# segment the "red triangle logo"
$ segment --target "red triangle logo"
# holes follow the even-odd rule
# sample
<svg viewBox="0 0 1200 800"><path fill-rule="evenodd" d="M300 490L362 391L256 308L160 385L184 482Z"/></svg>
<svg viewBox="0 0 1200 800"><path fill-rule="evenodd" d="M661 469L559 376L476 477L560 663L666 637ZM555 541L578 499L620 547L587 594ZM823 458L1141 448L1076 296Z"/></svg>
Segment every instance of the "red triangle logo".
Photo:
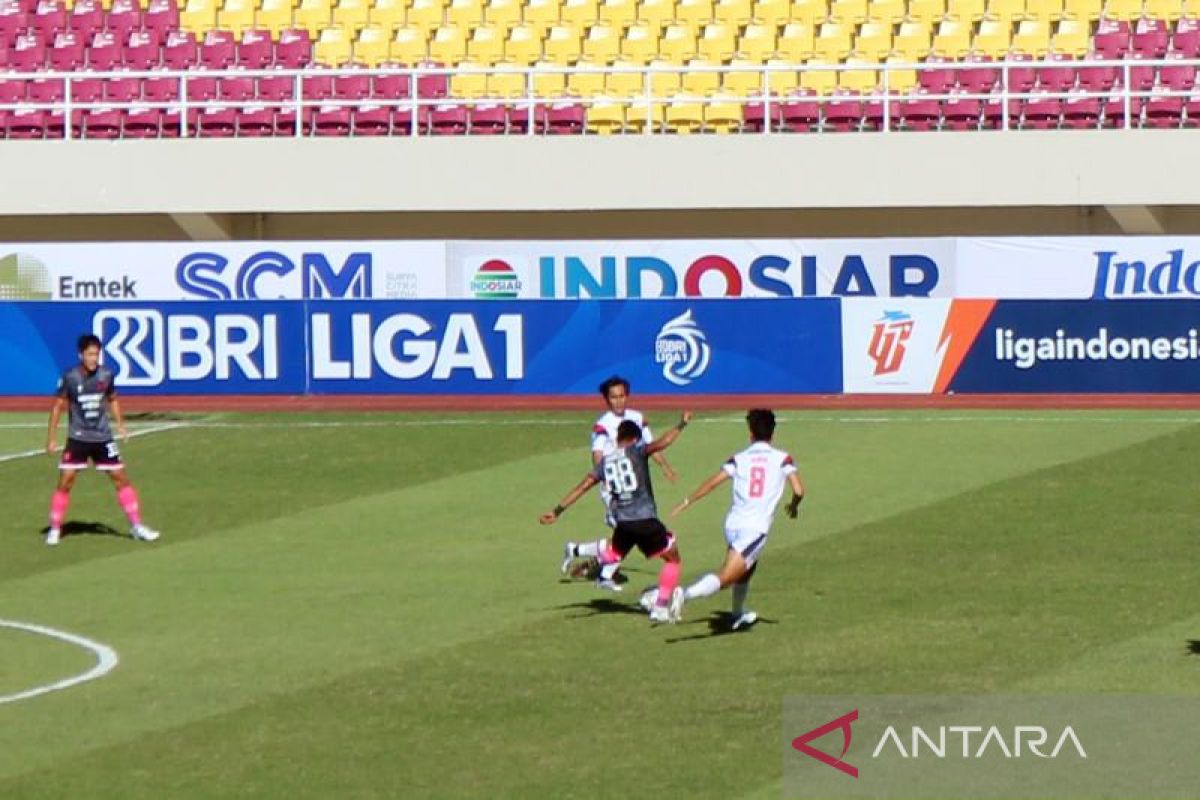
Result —
<svg viewBox="0 0 1200 800"><path fill-rule="evenodd" d="M806 732L792 741L792 747L802 753L857 779L860 771L854 766L842 760L850 747L852 736L851 724L858 719L859 711L856 709L821 726ZM843 743L841 754L836 758L809 745L809 743L839 729L843 732Z"/></svg>

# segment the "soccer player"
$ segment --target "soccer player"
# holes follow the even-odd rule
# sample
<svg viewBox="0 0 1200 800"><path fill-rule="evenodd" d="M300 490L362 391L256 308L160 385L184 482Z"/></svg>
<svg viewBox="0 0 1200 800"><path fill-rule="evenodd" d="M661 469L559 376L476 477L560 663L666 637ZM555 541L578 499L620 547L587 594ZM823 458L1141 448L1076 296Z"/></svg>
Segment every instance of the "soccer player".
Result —
<svg viewBox="0 0 1200 800"><path fill-rule="evenodd" d="M752 445L726 461L721 469L680 502L670 514L675 517L727 480L733 479L732 502L725 520L726 555L719 572L707 574L687 588L677 587L672 594L670 612L673 621L681 620L684 602L713 595L725 587L733 586L733 630L754 625L758 618L756 613L744 608L750 582L766 544L773 516L787 482L794 493L785 509L788 516L794 519L804 495L804 487L791 456L771 445L776 425L774 412L766 409L753 409L746 414Z"/></svg>
<svg viewBox="0 0 1200 800"><path fill-rule="evenodd" d="M68 436L59 465L60 474L56 489L52 496L49 515L49 528L45 541L47 545L58 545L76 474L93 462L98 471L107 472L116 490L118 501L131 525L133 539L153 541L159 538L159 533L142 524L138 496L126 475L117 444L113 439L109 421L110 410L122 441L128 437L111 370L99 364L101 340L89 334L79 337L78 344L80 363L66 371L60 378L56 399L50 413L46 450L52 455L58 450L57 429L64 408L69 409Z"/></svg>
<svg viewBox="0 0 1200 800"><path fill-rule="evenodd" d="M671 445L688 424L692 416L690 411L684 411L678 424L666 432L662 437L647 444L642 438L642 429L632 420L621 421L616 433L616 449L609 453L573 488L554 509L541 515L540 522L544 525L553 524L563 512L595 485L602 484L608 489L610 512L616 524L611 542L599 557L605 568L618 563L636 546L647 559L661 558L664 562L660 572L656 599L650 611L653 622L671 622L668 608L672 593L678 586L681 563L674 536L658 518L648 464L650 457Z"/></svg>
<svg viewBox="0 0 1200 800"><path fill-rule="evenodd" d="M653 441L653 435L642 414L628 407L630 384L627 379L614 375L600 384L599 390L607 406L607 411L598 418L593 427L591 446L592 466L600 464L604 457L617 449L617 428L624 420L632 421L640 427L642 440L647 445ZM573 541L565 542L561 570L565 574L575 558L599 557L608 549L609 538L602 538L594 541L578 543ZM618 592L621 586L613 580L620 563L616 563L603 567L597 585ZM677 475L662 453L658 451L651 456L658 463L667 479L673 482L677 479ZM609 511L610 501L609 490L602 485L600 494L605 510L605 524L611 528L616 525Z"/></svg>

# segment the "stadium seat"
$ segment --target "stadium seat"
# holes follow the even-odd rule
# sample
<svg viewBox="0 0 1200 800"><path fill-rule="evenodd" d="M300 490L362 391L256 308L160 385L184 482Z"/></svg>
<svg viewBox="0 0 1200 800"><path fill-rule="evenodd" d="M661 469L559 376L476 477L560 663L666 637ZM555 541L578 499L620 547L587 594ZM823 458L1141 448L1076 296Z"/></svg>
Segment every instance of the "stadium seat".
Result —
<svg viewBox="0 0 1200 800"><path fill-rule="evenodd" d="M714 62L725 62L731 59L737 51L737 27L721 22L704 25L697 43L697 57Z"/></svg>
<svg viewBox="0 0 1200 800"><path fill-rule="evenodd" d="M55 36L53 45L49 51L49 65L52 70L67 72L74 71L81 68L85 61L85 53L83 45L76 35L65 30Z"/></svg>
<svg viewBox="0 0 1200 800"><path fill-rule="evenodd" d="M703 97L720 91L721 75L712 69L721 66L717 62L698 58L687 62L688 71L683 74L681 81L681 89L684 94Z"/></svg>
<svg viewBox="0 0 1200 800"><path fill-rule="evenodd" d="M1063 7L1063 13L1065 17L1081 21L1095 22L1102 17L1103 0L1064 0Z"/></svg>
<svg viewBox="0 0 1200 800"><path fill-rule="evenodd" d="M300 0L299 4L293 14L293 25L297 28L305 30L308 34L311 40L316 39L324 28L330 24L332 19L332 10L330 0Z"/></svg>
<svg viewBox="0 0 1200 800"><path fill-rule="evenodd" d="M947 19L940 24L932 42L932 53L936 56L956 60L964 58L971 49L971 24L953 19Z"/></svg>
<svg viewBox="0 0 1200 800"><path fill-rule="evenodd" d="M1063 126L1070 129L1093 129L1100 125L1101 101L1100 97L1082 96L1067 97L1063 104L1063 114L1062 118Z"/></svg>
<svg viewBox="0 0 1200 800"><path fill-rule="evenodd" d="M199 62L202 67L208 69L228 69L234 64L236 56L236 46L235 39L228 31L210 30L206 34L199 48Z"/></svg>
<svg viewBox="0 0 1200 800"><path fill-rule="evenodd" d="M675 63L660 59L651 62L649 75L650 91L656 98L667 97L679 93L681 89L682 74Z"/></svg>
<svg viewBox="0 0 1200 800"><path fill-rule="evenodd" d="M929 24L925 22L908 21L901 23L893 40L893 54L908 63L914 63L922 61L930 55L932 38Z"/></svg>
<svg viewBox="0 0 1200 800"><path fill-rule="evenodd" d="M892 52L892 27L889 23L877 22L869 22L861 25L853 45L853 51L861 56L870 57L877 61L885 58Z"/></svg>
<svg viewBox="0 0 1200 800"><path fill-rule="evenodd" d="M942 20L946 13L945 0L908 0L908 14L906 18L908 22L919 22L931 27Z"/></svg>
<svg viewBox="0 0 1200 800"><path fill-rule="evenodd" d="M143 23L145 30L155 32L155 41L158 45L165 41L169 33L179 27L179 11L174 0L150 0L143 17ZM109 31L113 31L112 14L110 10L106 22Z"/></svg>
<svg viewBox="0 0 1200 800"><path fill-rule="evenodd" d="M199 36L214 28L216 24L216 3L212 0L187 0L187 4L183 8L180 13L179 25L181 30L187 31Z"/></svg>
<svg viewBox="0 0 1200 800"><path fill-rule="evenodd" d="M445 14L446 0L413 0L406 13L405 24L419 29L423 34L428 35L445 21Z"/></svg>
<svg viewBox="0 0 1200 800"><path fill-rule="evenodd" d="M790 0L755 0L752 9L752 19L760 24L767 26L778 27L792 20Z"/></svg>
<svg viewBox="0 0 1200 800"><path fill-rule="evenodd" d="M1130 51L1139 57L1150 59L1159 59L1164 57L1171 42L1171 37L1166 28L1134 31L1130 40Z"/></svg>
<svg viewBox="0 0 1200 800"><path fill-rule="evenodd" d="M554 62L544 61L533 64L535 70L532 76L532 85L535 96L542 98L550 98L562 96L566 91L566 74L559 72L549 72L538 69L539 67L550 68L557 66Z"/></svg>
<svg viewBox="0 0 1200 800"><path fill-rule="evenodd" d="M621 54L621 32L619 26L605 22L595 24L589 28L582 45L582 56L595 64L606 65L617 59Z"/></svg>
<svg viewBox="0 0 1200 800"><path fill-rule="evenodd" d="M483 24L473 28L467 43L466 57L471 62L490 66L495 64L504 58L505 34L504 26L493 24Z"/></svg>
<svg viewBox="0 0 1200 800"><path fill-rule="evenodd" d="M954 67L952 62L944 61L936 66L930 65L918 72L917 80L922 91L929 94L938 95L946 94L957 85L959 71Z"/></svg>
<svg viewBox="0 0 1200 800"><path fill-rule="evenodd" d="M659 57L676 64L682 64L696 56L696 46L695 37L690 26L682 24L672 24L666 28L662 37L659 41Z"/></svg>
<svg viewBox="0 0 1200 800"><path fill-rule="evenodd" d="M713 7L713 21L729 25L735 28L749 24L753 18L753 0L717 0Z"/></svg>
<svg viewBox="0 0 1200 800"><path fill-rule="evenodd" d="M484 24L484 8L482 0L451 0L445 11L445 23L456 26L464 32L464 37L471 28Z"/></svg>
<svg viewBox="0 0 1200 800"><path fill-rule="evenodd" d="M459 25L451 23L437 27L429 43L429 55L430 59L441 64L452 65L464 60L466 56L466 29Z"/></svg>
<svg viewBox="0 0 1200 800"><path fill-rule="evenodd" d="M1022 21L1043 23L1048 26L1062 18L1065 13L1063 0L1026 0L1026 9L1021 18Z"/></svg>
<svg viewBox="0 0 1200 800"><path fill-rule="evenodd" d="M698 98L686 95L677 95L667 106L665 114L667 128L671 132L682 135L697 133L702 129L704 122L704 114L702 102Z"/></svg>
<svg viewBox="0 0 1200 800"><path fill-rule="evenodd" d="M362 28L353 44L353 62L371 68L376 68L390 61L390 32L381 25L372 23Z"/></svg>
<svg viewBox="0 0 1200 800"><path fill-rule="evenodd" d="M237 66L249 69L263 69L273 65L275 58L271 34L269 30L254 28L246 31L235 47Z"/></svg>
<svg viewBox="0 0 1200 800"><path fill-rule="evenodd" d="M1112 90L1118 79L1118 69L1114 66L1092 66L1079 68L1078 85L1079 89L1085 92L1095 94L1106 93Z"/></svg>
<svg viewBox="0 0 1200 800"><path fill-rule="evenodd" d="M958 86L965 92L972 94L986 94L992 92L1000 82L1001 76L1001 70L993 64L990 58L980 55L976 55L968 58L961 63L957 72Z"/></svg>
<svg viewBox="0 0 1200 800"><path fill-rule="evenodd" d="M588 98L604 94L606 77L603 71L607 64L604 60L590 60L585 58L576 63L576 67L581 70L589 70L585 72L574 72L567 77L567 87L568 93L574 96Z"/></svg>
<svg viewBox="0 0 1200 800"><path fill-rule="evenodd" d="M675 19L677 23L686 25L693 31L699 30L700 26L714 20L714 10L712 0L677 0Z"/></svg>
<svg viewBox="0 0 1200 800"><path fill-rule="evenodd" d="M638 7L638 14L637 21L653 26L659 31L667 25L674 21L675 8L674 0L642 0Z"/></svg>
<svg viewBox="0 0 1200 800"><path fill-rule="evenodd" d="M821 105L813 92L801 89L780 100L779 125L781 129L791 132L806 132L819 130L821 123Z"/></svg>
<svg viewBox="0 0 1200 800"><path fill-rule="evenodd" d="M838 72L834 69L810 69L814 67L831 67L836 66L837 62L823 62L812 60L805 65L810 68L800 74L800 88L819 95L831 94L837 88Z"/></svg>
<svg viewBox="0 0 1200 800"><path fill-rule="evenodd" d="M352 62L353 44L348 31L340 26L331 26L322 30L314 46L314 62L327 66L336 67Z"/></svg>
<svg viewBox="0 0 1200 800"><path fill-rule="evenodd" d="M867 0L831 0L827 17L828 22L854 27L865 23L869 17Z"/></svg>
<svg viewBox="0 0 1200 800"><path fill-rule="evenodd" d="M540 59L542 50L542 36L540 28L536 24L524 23L512 28L503 44L503 60L512 64L523 66L528 66Z"/></svg>
<svg viewBox="0 0 1200 800"><path fill-rule="evenodd" d="M986 0L947 0L946 18L960 22L971 24L980 22L984 17L986 9Z"/></svg>
<svg viewBox="0 0 1200 800"><path fill-rule="evenodd" d="M552 135L572 135L582 133L586 124L586 108L580 103L569 100L560 100L547 105L545 112L545 120L546 132Z"/></svg>
<svg viewBox="0 0 1200 800"><path fill-rule="evenodd" d="M77 0L71 9L67 23L67 28L80 37L81 41L89 41L95 33L104 29L106 13L97 0Z"/></svg>
<svg viewBox="0 0 1200 800"><path fill-rule="evenodd" d="M994 59L1001 59L1005 57L1011 45L1011 33L1012 25L1006 20L985 19L981 22L978 30L971 44L971 52L975 54L984 55Z"/></svg>
<svg viewBox="0 0 1200 800"><path fill-rule="evenodd" d="M1026 8L1026 0L987 0L984 18L995 23L999 23L1009 26L1024 15Z"/></svg>
<svg viewBox="0 0 1200 800"><path fill-rule="evenodd" d="M1044 57L1050 49L1050 29L1047 23L1040 20L1026 20L1019 23L1012 40L1012 51L1029 55L1039 59Z"/></svg>
<svg viewBox="0 0 1200 800"><path fill-rule="evenodd" d="M275 57L276 65L288 69L295 69L307 66L312 63L312 43L309 33L303 29L290 29L280 34L275 50Z"/></svg>
<svg viewBox="0 0 1200 800"><path fill-rule="evenodd" d="M645 80L641 72L612 72L605 76L604 93L609 97L625 100L637 99L643 97L645 92ZM644 66L642 62L637 60L618 60L611 66L615 69L639 69Z"/></svg>
<svg viewBox="0 0 1200 800"><path fill-rule="evenodd" d="M762 74L758 62L754 60L733 59L728 66L732 69L745 68L741 71L733 71L725 73L722 77L720 91L721 95L728 95L736 97L744 97L761 94L762 90Z"/></svg>
<svg viewBox="0 0 1200 800"><path fill-rule="evenodd" d="M637 20L638 14L638 6L635 0L601 0L597 10L597 21L606 24L616 30L618 34Z"/></svg>
<svg viewBox="0 0 1200 800"><path fill-rule="evenodd" d="M826 0L794 0L790 8L790 14L783 22L793 24L804 25L815 28L829 20L829 8Z"/></svg>
<svg viewBox="0 0 1200 800"><path fill-rule="evenodd" d="M587 128L590 133L601 135L609 135L622 131L625 125L625 106L622 102L608 101L602 101L589 106L587 113Z"/></svg>
<svg viewBox="0 0 1200 800"><path fill-rule="evenodd" d="M815 51L815 30L810 24L791 22L785 26L777 42L777 48L776 52L779 57L795 64L802 63L814 57Z"/></svg>
<svg viewBox="0 0 1200 800"><path fill-rule="evenodd" d="M1112 31L1104 33L1097 33L1092 38L1092 52L1101 59L1114 60L1123 59L1129 51L1130 45L1130 35L1117 31Z"/></svg>
<svg viewBox="0 0 1200 800"><path fill-rule="evenodd" d="M239 36L245 31L254 28L256 8L255 0L224 0L217 12L217 25L224 30L231 31L235 36Z"/></svg>
<svg viewBox="0 0 1200 800"><path fill-rule="evenodd" d="M757 23L751 23L746 26L737 42L736 56L742 59L751 60L757 63L763 63L776 52L776 26Z"/></svg>
<svg viewBox="0 0 1200 800"><path fill-rule="evenodd" d="M1142 0L1105 0L1103 15L1107 19L1130 22L1141 16L1142 6Z"/></svg>
<svg viewBox="0 0 1200 800"><path fill-rule="evenodd" d="M44 42L51 42L58 34L67 30L67 7L59 0L40 0L30 20L31 28L39 32Z"/></svg>
<svg viewBox="0 0 1200 800"><path fill-rule="evenodd" d="M560 7L560 24L571 26L578 30L582 30L595 23L598 18L598 0L564 0Z"/></svg>
<svg viewBox="0 0 1200 800"><path fill-rule="evenodd" d="M517 25L522 24L522 6L520 0L489 0L484 7L484 23L495 26L503 32L507 32Z"/></svg>
<svg viewBox="0 0 1200 800"><path fill-rule="evenodd" d="M901 56L892 55L886 61L892 67L881 75L881 90L883 81L887 81L887 91L893 94L908 94L914 92L918 85L918 77L916 69L906 66L897 69L897 65L908 65L912 62Z"/></svg>
<svg viewBox="0 0 1200 800"><path fill-rule="evenodd" d="M828 62L838 62L846 59L852 51L852 25L828 22L821 25L814 42L814 58Z"/></svg>
<svg viewBox="0 0 1200 800"><path fill-rule="evenodd" d="M556 65L565 66L575 62L582 54L582 38L578 30L570 24L559 24L551 27L543 43L543 55L545 60Z"/></svg>
<svg viewBox="0 0 1200 800"><path fill-rule="evenodd" d="M403 65L412 66L424 61L429 57L428 45L425 33L416 25L405 25L395 29L393 36L389 43L388 56L390 61Z"/></svg>
<svg viewBox="0 0 1200 800"><path fill-rule="evenodd" d="M657 56L660 33L656 25L645 22L637 22L627 29L619 45L619 57L624 60L645 64Z"/></svg>

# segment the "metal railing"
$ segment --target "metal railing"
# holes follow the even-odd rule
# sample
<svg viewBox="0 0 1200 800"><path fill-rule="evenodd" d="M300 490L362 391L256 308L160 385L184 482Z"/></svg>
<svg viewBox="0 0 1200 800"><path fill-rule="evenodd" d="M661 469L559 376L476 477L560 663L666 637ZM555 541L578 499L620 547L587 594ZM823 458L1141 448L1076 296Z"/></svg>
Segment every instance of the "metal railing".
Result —
<svg viewBox="0 0 1200 800"><path fill-rule="evenodd" d="M974 101L1000 107L996 130L1019 130L1021 119L1014 119L1013 103L1034 100L1121 102L1121 128L1141 127L1139 116L1145 101L1158 98L1178 98L1196 103L1197 122L1200 126L1200 88L1174 88L1157 84L1156 71L1166 66L1200 71L1200 59L1166 59L998 61L821 65L589 67L484 68L431 66L374 68L236 69L0 72L0 84L63 82L62 99L0 103L0 112L23 113L39 111L62 115L62 132L52 138L86 138L87 128L79 112L157 110L168 114L166 135L205 135L199 118L204 111L276 108L292 137L331 135L315 126L311 112L333 109L386 108L406 116L398 125L404 135L415 137L437 132L431 111L503 106L510 126L529 136L556 132L546 118L546 109L565 106L582 108L581 131L586 131L588 110L602 104L619 104L642 119L624 124L648 135L673 132L664 109L685 102L705 109L724 104L762 112L758 132L767 135L794 129L779 112L791 103L817 104L822 120L835 104L860 103L873 113L864 116L863 128L886 134L904 130L901 104L910 101ZM169 79L177 81L174 96L154 101L78 100L76 84L82 81ZM201 79L290 78L290 97L239 99L191 99L189 88ZM407 95L400 97L316 97L305 88L310 80L349 77L372 79L387 76L407 78ZM638 75L644 87L637 93L540 94L538 77L560 75L568 86L572 77ZM525 90L520 94L458 97L431 92L423 97L425 84L435 78L452 87L455 75L486 79L490 76L520 76ZM911 73L944 72L985 72L995 77L994 87L974 92L958 88L937 92L915 89L898 93L892 87L911 83ZM1036 74L1053 69L1074 70L1079 76L1090 70L1112 70L1112 85L1087 88L1076 86L1056 90L1012 84L1018 70ZM837 86L837 76L864 72L878 73L876 89L866 92L803 93L804 76L834 73L832 84ZM761 88L756 92L724 91L718 86L734 75L758 75ZM715 75L717 90L691 94L682 90L689 76ZM679 90L662 91L655 86L667 76L678 76ZM1152 85L1133 88L1134 78L1149 69ZM1107 111L1101 106L1094 126L1104 126ZM353 135L352 128L333 135Z"/></svg>

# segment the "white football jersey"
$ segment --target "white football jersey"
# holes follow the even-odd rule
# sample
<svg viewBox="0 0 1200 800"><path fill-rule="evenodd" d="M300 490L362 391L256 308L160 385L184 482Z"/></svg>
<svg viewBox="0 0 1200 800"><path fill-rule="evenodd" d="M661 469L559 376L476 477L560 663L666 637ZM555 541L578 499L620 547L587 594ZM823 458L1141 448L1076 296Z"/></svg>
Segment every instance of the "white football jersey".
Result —
<svg viewBox="0 0 1200 800"><path fill-rule="evenodd" d="M726 530L750 530L766 533L769 529L789 475L798 471L791 456L765 442L755 442L748 448L733 456L723 465L723 469L733 480L731 505L725 521Z"/></svg>
<svg viewBox="0 0 1200 800"><path fill-rule="evenodd" d="M643 415L638 411L626 409L623 416L619 416L609 410L597 419L593 428L591 447L593 453L599 452L604 456L609 455L616 450L617 430L622 421L629 420L638 424L642 431L642 442L648 444L654 440L650 429L645 423Z"/></svg>

